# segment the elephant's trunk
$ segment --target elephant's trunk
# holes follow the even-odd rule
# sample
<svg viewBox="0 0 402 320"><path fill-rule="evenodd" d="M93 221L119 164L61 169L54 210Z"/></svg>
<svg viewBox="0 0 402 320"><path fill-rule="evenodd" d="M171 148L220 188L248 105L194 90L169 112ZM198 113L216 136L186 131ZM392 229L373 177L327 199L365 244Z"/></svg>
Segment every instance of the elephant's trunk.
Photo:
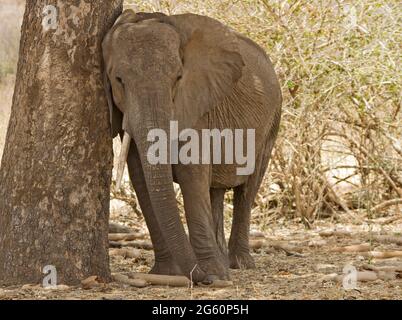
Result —
<svg viewBox="0 0 402 320"><path fill-rule="evenodd" d="M196 258L186 234L182 223L180 217L173 185L172 169L171 164L150 164L147 155L149 149L153 143L147 140L149 130L156 129L162 129L169 137L169 129L167 116L163 110L167 107L160 105L162 101L169 104L169 99L162 99L160 94L153 92L144 92L141 96L140 104L142 112L136 115L130 115L127 125L129 130L132 134L140 155L141 162L153 210L156 216L162 235L170 250L171 255L182 271L187 277L195 282L200 282L206 279L206 275L197 264ZM137 109L133 107L127 112L131 112Z"/></svg>

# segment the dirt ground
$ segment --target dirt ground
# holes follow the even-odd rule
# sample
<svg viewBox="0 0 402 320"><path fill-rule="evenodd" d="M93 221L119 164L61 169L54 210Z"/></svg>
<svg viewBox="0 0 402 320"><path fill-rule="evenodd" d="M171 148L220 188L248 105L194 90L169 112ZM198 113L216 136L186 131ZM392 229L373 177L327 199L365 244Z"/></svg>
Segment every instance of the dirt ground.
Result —
<svg viewBox="0 0 402 320"><path fill-rule="evenodd" d="M132 299L254 299L402 299L402 273L397 273L391 279L362 282L358 281L355 289L345 290L341 281L329 280L327 274L343 275L343 268L347 265L352 265L361 271L366 263L376 266L402 266L402 257L387 259L374 259L365 256L367 252L354 252L350 253L334 252L334 248L369 243L371 251L379 251L398 250L398 244L383 244L372 239L372 235L383 234L399 237L402 233L402 217L398 211L395 215L384 218L371 219L359 218L353 223L348 222L350 218L344 214L339 216L338 221L329 220L318 221L309 229L296 220L290 221L284 218L274 222L269 230L264 231L264 241L267 245L253 252L257 267L255 270L231 270L232 287L220 289L214 288L178 288L151 286L144 288L135 288L115 283L107 284L100 288L85 290L80 287L61 287L57 289L46 289L36 286L0 288L0 299L104 299L109 300ZM111 272L147 272L152 265L153 257L152 251L141 249L141 256L137 259L128 259L118 256L111 257ZM114 221L129 226L138 231L146 229L144 225L134 214L111 215ZM337 234L324 236L322 232L341 231Z"/></svg>

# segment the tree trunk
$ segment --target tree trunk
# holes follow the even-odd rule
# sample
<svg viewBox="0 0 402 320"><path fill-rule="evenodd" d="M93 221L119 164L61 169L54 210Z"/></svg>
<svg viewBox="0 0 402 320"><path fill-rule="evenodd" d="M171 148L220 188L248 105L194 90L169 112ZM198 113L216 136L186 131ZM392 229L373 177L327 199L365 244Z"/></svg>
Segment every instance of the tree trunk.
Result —
<svg viewBox="0 0 402 320"><path fill-rule="evenodd" d="M28 283L42 283L44 266L53 265L57 271L57 284L76 284L86 276L97 275L106 280L110 279L108 248L109 191L111 178L112 156L108 109L102 83L101 70L102 63L101 42L104 35L121 12L123 0L100 1L96 0L37 0L27 2L23 23L16 83L10 119L0 173L0 284L5 285Z"/></svg>

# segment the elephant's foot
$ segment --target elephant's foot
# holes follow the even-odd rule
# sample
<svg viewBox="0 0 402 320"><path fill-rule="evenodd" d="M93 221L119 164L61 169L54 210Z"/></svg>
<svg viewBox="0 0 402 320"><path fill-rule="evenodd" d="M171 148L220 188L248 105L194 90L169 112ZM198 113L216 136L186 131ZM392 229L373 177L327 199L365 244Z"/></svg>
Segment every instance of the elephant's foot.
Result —
<svg viewBox="0 0 402 320"><path fill-rule="evenodd" d="M212 279L228 280L230 279L228 269L226 265L225 261L220 261L223 259L213 258L207 258L209 259L199 260L198 262L200 266L201 269Z"/></svg>
<svg viewBox="0 0 402 320"><path fill-rule="evenodd" d="M155 263L153 267L150 271L149 273L151 274L168 275L183 275L183 274L180 268L176 263L171 260L166 260L168 261L155 261Z"/></svg>
<svg viewBox="0 0 402 320"><path fill-rule="evenodd" d="M234 253L229 253L230 268L235 269L255 269L256 267L255 263L253 258L249 252L242 252L238 253L236 252Z"/></svg>

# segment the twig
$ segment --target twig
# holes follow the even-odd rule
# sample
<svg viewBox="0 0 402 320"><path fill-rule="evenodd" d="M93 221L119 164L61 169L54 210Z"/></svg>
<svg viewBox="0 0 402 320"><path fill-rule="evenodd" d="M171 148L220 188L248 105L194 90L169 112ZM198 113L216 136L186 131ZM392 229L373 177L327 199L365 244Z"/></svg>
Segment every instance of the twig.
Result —
<svg viewBox="0 0 402 320"><path fill-rule="evenodd" d="M370 252L366 252L362 253L363 256L371 258L381 259L385 259L402 257L402 251L387 251L383 252L377 251L368 251Z"/></svg>
<svg viewBox="0 0 402 320"><path fill-rule="evenodd" d="M358 271L356 274L356 280L362 282L366 282L379 280L386 280L395 279L396 277L396 273L394 272L388 272L380 271L382 272L368 271ZM325 276L320 280L323 281L331 281L342 282L344 279L345 275L339 275L335 273L334 274L330 274Z"/></svg>
<svg viewBox="0 0 402 320"><path fill-rule="evenodd" d="M352 253L359 252L366 252L370 250L371 246L369 243L363 243L365 244L353 245L342 247L335 247L330 250L332 252Z"/></svg>
<svg viewBox="0 0 402 320"><path fill-rule="evenodd" d="M249 241L249 245L250 249L256 250L270 247L276 250L277 251L282 251L286 253L286 255L291 256L303 257L305 256L300 253L302 252L302 248L288 245L282 242L277 241L269 242L267 240L259 239L252 239Z"/></svg>
<svg viewBox="0 0 402 320"><path fill-rule="evenodd" d="M322 181L326 186L330 194L333 201L339 205L344 211L350 215L355 219L357 219L356 218L346 204L343 199L339 196L337 194L327 181L322 175L321 178Z"/></svg>
<svg viewBox="0 0 402 320"><path fill-rule="evenodd" d="M379 204L372 208L371 209L372 212L377 212L386 208L390 206L402 204L402 198L396 198L398 199L394 199L388 200Z"/></svg>
<svg viewBox="0 0 402 320"><path fill-rule="evenodd" d="M378 235L375 235L371 236L372 240L382 243L393 243L398 245L402 245L402 237L400 236L379 235Z"/></svg>
<svg viewBox="0 0 402 320"><path fill-rule="evenodd" d="M399 220L402 220L402 216L394 216L392 217L391 217L387 219L384 221L380 222L381 225L384 225L392 223Z"/></svg>
<svg viewBox="0 0 402 320"><path fill-rule="evenodd" d="M371 264L365 264L361 267L363 267L363 269L376 271L395 272L401 273L402 271L402 264L389 266L375 266Z"/></svg>
<svg viewBox="0 0 402 320"><path fill-rule="evenodd" d="M112 233L114 234L109 234L108 237L110 241L130 241L140 239L144 239L146 236L146 234L142 233Z"/></svg>

